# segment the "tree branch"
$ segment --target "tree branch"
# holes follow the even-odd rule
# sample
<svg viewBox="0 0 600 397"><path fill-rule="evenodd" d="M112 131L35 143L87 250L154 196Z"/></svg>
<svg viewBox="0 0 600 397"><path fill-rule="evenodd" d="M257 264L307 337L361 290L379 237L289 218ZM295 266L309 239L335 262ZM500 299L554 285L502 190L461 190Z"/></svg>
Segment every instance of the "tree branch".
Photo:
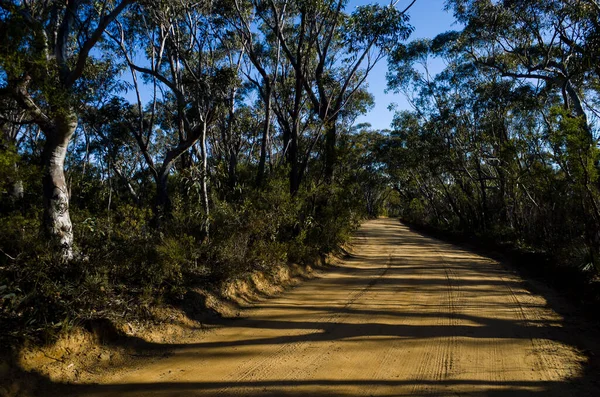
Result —
<svg viewBox="0 0 600 397"><path fill-rule="evenodd" d="M130 4L137 0L122 0L122 2L115 7L109 14L101 18L96 29L92 34L85 42L77 58L76 64L73 70L69 73L64 82L65 86L70 87L81 77L90 52L92 49L101 38L109 24L116 19L121 12Z"/></svg>

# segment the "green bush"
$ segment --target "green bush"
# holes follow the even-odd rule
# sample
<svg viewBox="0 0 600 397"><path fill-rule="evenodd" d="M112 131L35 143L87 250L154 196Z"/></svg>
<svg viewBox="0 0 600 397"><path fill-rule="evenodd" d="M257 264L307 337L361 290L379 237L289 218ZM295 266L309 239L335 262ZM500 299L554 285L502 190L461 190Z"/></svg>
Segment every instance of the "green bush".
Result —
<svg viewBox="0 0 600 397"><path fill-rule="evenodd" d="M25 212L12 210L1 216L0 243L0 333L15 337L50 337L70 325L96 318L119 318L146 315L144 308L155 302L182 298L189 288L244 277L256 270L269 272L286 263L312 263L321 255L337 247L357 225L362 206L359 198L349 196L345 187L319 187L309 186L293 197L288 192L287 177L271 177L263 189L248 189L236 199L211 197L211 212L208 219L194 195L186 196L174 178L173 212L157 229L154 225L152 207L113 196L109 207L106 195L96 194L99 185L83 183L85 179L79 175L72 195L85 198L85 207L75 199L71 208L77 254L75 260L65 265L52 251L41 231L41 208L33 205ZM207 223L210 233L206 234Z"/></svg>

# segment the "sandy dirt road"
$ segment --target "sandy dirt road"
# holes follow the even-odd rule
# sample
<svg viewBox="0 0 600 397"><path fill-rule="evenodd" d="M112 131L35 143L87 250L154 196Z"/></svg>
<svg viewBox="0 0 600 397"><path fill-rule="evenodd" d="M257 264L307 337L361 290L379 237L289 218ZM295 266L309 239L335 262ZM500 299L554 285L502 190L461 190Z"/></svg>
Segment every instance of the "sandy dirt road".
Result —
<svg viewBox="0 0 600 397"><path fill-rule="evenodd" d="M340 265L316 279L308 281L276 298L266 300L243 313L245 317L206 334L201 343L172 346L172 355L102 379L95 385L73 385L66 394L85 396L251 396L259 395L330 396L600 396L597 373L585 353L587 338L581 330L550 308L546 297L528 291L519 277L503 266L483 257L413 232L393 218L365 222L353 241L353 254Z"/></svg>

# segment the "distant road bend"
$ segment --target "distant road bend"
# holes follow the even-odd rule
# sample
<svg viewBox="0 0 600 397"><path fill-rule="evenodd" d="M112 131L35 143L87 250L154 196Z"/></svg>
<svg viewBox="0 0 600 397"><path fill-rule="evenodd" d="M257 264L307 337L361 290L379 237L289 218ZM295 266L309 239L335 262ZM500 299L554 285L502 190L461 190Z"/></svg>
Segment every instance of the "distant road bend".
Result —
<svg viewBox="0 0 600 397"><path fill-rule="evenodd" d="M585 351L585 336L578 331L581 326L571 324L549 307L548 302L556 298L545 291L543 297L526 289L522 279L504 266L484 257L414 232L394 219L379 219L366 222L353 239L353 254L340 265L318 278L305 282L279 297L265 300L244 312L244 318L228 322L226 326L207 333L199 344L173 346L173 355L108 376L93 385L74 385L68 394L83 396L388 396L599 396L598 373L591 369Z"/></svg>

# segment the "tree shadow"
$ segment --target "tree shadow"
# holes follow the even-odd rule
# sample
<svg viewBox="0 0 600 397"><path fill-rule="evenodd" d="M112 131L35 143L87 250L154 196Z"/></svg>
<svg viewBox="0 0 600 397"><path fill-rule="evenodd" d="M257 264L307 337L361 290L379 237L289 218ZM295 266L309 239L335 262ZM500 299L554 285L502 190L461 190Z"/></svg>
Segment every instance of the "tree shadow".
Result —
<svg viewBox="0 0 600 397"><path fill-rule="evenodd" d="M201 304L184 303L182 308L189 317L210 325L221 326L233 334L240 330L238 338L220 341L213 339L197 343L175 344L150 343L130 336L107 333L105 343L133 347L137 353L155 357L166 353L181 356L201 357L205 355L236 358L245 354L237 348L277 346L342 341L361 342L381 338L387 341L407 342L447 338L454 338L475 343L488 340L512 341L519 340L546 340L572 347L586 356L581 372L574 378L557 381L526 380L434 379L367 379L345 380L320 379L238 380L210 382L164 382L86 385L55 384L36 374L23 374L39 382L41 395L71 396L120 395L124 396L253 395L321 396L394 395L398 396L447 395L503 397L580 396L600 396L600 353L597 328L548 288L534 291L544 297L547 306L559 314L561 318L509 318L501 315L524 309L519 301L497 300L506 291L527 291L529 284L502 275L510 275L509 270L456 247L437 262L413 256L410 250L436 245L436 241L422 235L409 234L392 237L385 233L373 232L367 236L382 246L406 246L406 255L392 260L384 251L373 255L351 255L346 258L346 266L332 268L327 277L306 283L317 283L322 293L317 297L300 289L277 300L264 302L241 319L223 319L214 313L204 314ZM446 302L434 303L416 300L409 308L393 297L399 294L433 294L459 282L450 277L451 272L460 273L460 293L467 297L488 296L489 300L472 308L465 306L449 311ZM373 291L389 298L383 302L361 303L360 299L366 291ZM347 288L348 299L334 303L325 291ZM277 336L260 337L261 330L278 330ZM497 317L487 317L479 312L484 308L493 310ZM261 315L260 310L269 311L269 316ZM541 309L535 303L529 309ZM304 301L311 304L297 304Z"/></svg>
<svg viewBox="0 0 600 397"><path fill-rule="evenodd" d="M364 392L356 392L351 390L375 390L386 396L469 396L504 397L593 396L590 391L573 382L552 382L518 381L507 382L470 380L464 381L449 380L441 381L413 380L342 380L317 379L313 380L238 381L234 383L226 382L174 382L132 383L120 385L93 385L79 386L75 395L87 396L102 395L137 396L184 396L204 395L237 396L243 395L250 396L261 395L284 396L365 396ZM452 387L476 387L478 391L452 392ZM377 395L372 393L367 395Z"/></svg>

